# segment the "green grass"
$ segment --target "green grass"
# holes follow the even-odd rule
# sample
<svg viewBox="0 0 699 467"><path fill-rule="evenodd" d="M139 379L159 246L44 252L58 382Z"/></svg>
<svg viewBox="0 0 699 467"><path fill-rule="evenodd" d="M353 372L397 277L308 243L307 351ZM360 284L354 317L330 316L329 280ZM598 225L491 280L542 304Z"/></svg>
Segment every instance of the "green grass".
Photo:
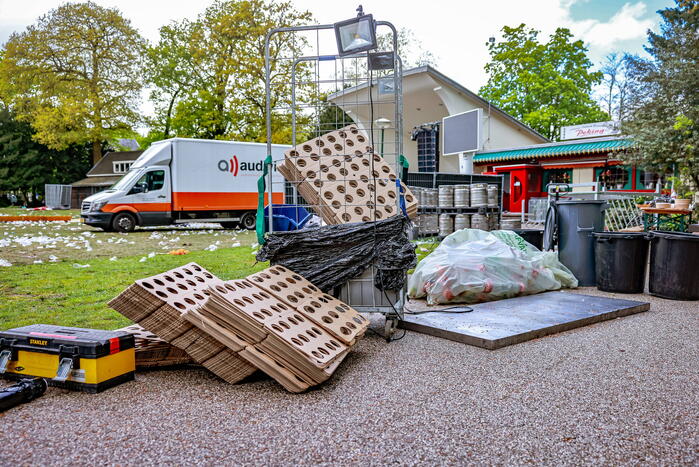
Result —
<svg viewBox="0 0 699 467"><path fill-rule="evenodd" d="M0 330L37 323L105 329L112 329L128 325L129 321L107 306L108 302L136 280L163 272L190 262L196 262L224 280L244 277L266 267L266 263L255 264L253 245L256 240L254 232L226 230L218 228L178 228L166 227L121 234L104 232L74 221L69 223L59 222L25 223L0 223L0 242L10 240L10 244L0 247L0 258L13 264L9 267L0 267ZM416 252L420 261L440 243L434 241L418 242ZM41 236L55 238L52 248L47 248L45 243L35 242L25 246L14 240ZM34 212L15 208L0 209L0 214L17 215L30 215ZM78 211L36 211L41 215L78 215ZM168 250L186 248L192 252L182 256L166 255ZM208 247L215 244L219 248L214 251L204 251ZM56 256L55 262L49 262L49 256ZM151 252L157 253L153 258L146 257ZM89 242L91 250L85 248L85 241ZM91 266L82 269L75 264Z"/></svg>
<svg viewBox="0 0 699 467"><path fill-rule="evenodd" d="M418 263L424 258L432 252L441 242L437 239L427 239L423 241L417 242L416 252Z"/></svg>
<svg viewBox="0 0 699 467"><path fill-rule="evenodd" d="M213 252L201 251L181 256L159 255L140 263L140 256L122 258L116 261L105 259L91 259L89 268L75 268L72 263L62 262L50 264L24 265L0 268L0 330L37 323L105 329L112 329L131 324L128 320L107 306L107 302L117 295L135 280L163 272L190 262L196 262L221 278L226 280L243 277L266 267L266 263L256 263L251 247L224 248Z"/></svg>
<svg viewBox="0 0 699 467"><path fill-rule="evenodd" d="M23 216L67 216L80 217L80 210L32 210L24 208L18 207L7 207L5 208L0 208L0 215Z"/></svg>
<svg viewBox="0 0 699 467"><path fill-rule="evenodd" d="M247 231L225 230L214 224L209 228L189 228L185 226L139 229L128 234L108 232L79 223L77 216L73 222L0 222L0 259L7 261L14 265L23 264L32 264L39 261L46 263L50 261L85 262L97 258L123 257L156 253L166 253L172 250L182 248L192 251L203 250L213 244L218 248L231 247L238 243L243 246L252 245L256 240L254 232ZM46 215L74 213L78 211L37 211ZM15 215L18 208L0 209L0 213ZM38 240L29 245L21 244L32 239ZM2 243L9 241L9 246ZM46 239L52 240L48 245Z"/></svg>
<svg viewBox="0 0 699 467"><path fill-rule="evenodd" d="M12 263L11 267L0 267L0 330L36 323L107 329L125 326L130 322L107 306L107 302L117 295L135 280L157 274L190 262L196 262L223 279L239 278L264 268L266 264L255 264L252 246L256 240L254 232L208 228L164 227L123 234L104 232L77 222L79 211L32 211L16 208L2 208L0 214L11 215L72 215L75 219L71 222L26 222L0 223L0 259ZM190 251L188 255L174 256L164 253L182 247ZM38 241L25 244L30 238L51 238L52 242ZM216 251L206 251L212 244L216 247ZM82 269L75 264L91 266ZM149 253L156 253L154 257L148 258Z"/></svg>

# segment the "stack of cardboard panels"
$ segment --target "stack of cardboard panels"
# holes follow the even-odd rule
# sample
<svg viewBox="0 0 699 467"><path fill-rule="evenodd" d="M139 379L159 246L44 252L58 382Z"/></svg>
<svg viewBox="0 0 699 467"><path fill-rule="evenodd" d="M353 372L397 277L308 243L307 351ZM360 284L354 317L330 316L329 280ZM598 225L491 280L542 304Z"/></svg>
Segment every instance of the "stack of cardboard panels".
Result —
<svg viewBox="0 0 699 467"><path fill-rule="evenodd" d="M366 330L369 321L346 304L322 292L304 278L281 266L274 266L241 280L230 281L209 289L209 297L206 303L184 313L184 317L216 338L240 356L269 375L291 392L301 392L328 379L346 356L350 348Z"/></svg>
<svg viewBox="0 0 699 467"><path fill-rule="evenodd" d="M225 348L232 362L219 358L216 365L207 365L207 359L202 364L215 373L232 374L229 365L239 369L241 361L266 373L292 392L301 392L328 379L368 327L369 321L344 303L321 291L303 277L281 266L274 266L243 279L223 282L196 264L192 263L163 274L138 281L110 303L112 307L163 339L189 352L197 352L192 357L199 362L203 351L201 343L197 344L202 336ZM187 275L187 270L197 272L193 277ZM152 296L158 297L159 307L153 301ZM165 306L167 313L160 311Z"/></svg>
<svg viewBox="0 0 699 467"><path fill-rule="evenodd" d="M134 335L135 339L135 359L137 369L155 368L160 367L190 364L194 362L190 356L184 351L170 344L138 325L134 324L117 330Z"/></svg>
<svg viewBox="0 0 699 467"><path fill-rule="evenodd" d="M388 218L398 214L397 199L399 192L398 184L403 191L407 215L413 219L417 214L418 203L414 196L402 182L398 182L393 170L369 145L367 136L354 125L331 132L285 151L285 160L276 167L285 178L297 186L299 192L326 224L339 224L380 220Z"/></svg>
<svg viewBox="0 0 699 467"><path fill-rule="evenodd" d="M149 278L138 280L110 302L109 306L165 341L185 351L195 362L199 363L229 383L236 383L255 372L256 368L212 337L183 318L182 313L190 307L206 300L209 286L214 282L220 282L217 278L196 263L189 264Z"/></svg>

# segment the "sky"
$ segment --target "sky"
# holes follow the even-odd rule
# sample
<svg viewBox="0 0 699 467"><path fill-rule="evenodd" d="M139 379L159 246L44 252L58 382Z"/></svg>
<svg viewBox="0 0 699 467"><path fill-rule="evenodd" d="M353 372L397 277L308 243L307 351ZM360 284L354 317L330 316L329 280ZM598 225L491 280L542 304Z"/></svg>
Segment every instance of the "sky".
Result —
<svg viewBox="0 0 699 467"><path fill-rule="evenodd" d="M431 51L436 58L436 69L475 92L488 80L483 68L488 60L486 44L489 37L499 38L500 29L505 25L512 26L524 23L541 31L545 38L558 27L567 27L589 47L589 56L597 67L608 53L616 51L642 53L648 29L658 31L659 16L655 11L674 5L673 0L640 0L636 1L602 0L497 0L484 1L464 0L432 0L432 2L408 0L292 0L297 9L311 11L318 22L323 24L332 23L355 16L355 8L361 2L366 13L372 13L377 20L389 21L399 28L409 28L425 50ZM97 4L118 8L149 41L157 41L159 26L185 18L193 19L208 5L209 1L155 0L94 0ZM65 2L56 0L0 0L0 43L4 43L13 31L22 31L40 16Z"/></svg>

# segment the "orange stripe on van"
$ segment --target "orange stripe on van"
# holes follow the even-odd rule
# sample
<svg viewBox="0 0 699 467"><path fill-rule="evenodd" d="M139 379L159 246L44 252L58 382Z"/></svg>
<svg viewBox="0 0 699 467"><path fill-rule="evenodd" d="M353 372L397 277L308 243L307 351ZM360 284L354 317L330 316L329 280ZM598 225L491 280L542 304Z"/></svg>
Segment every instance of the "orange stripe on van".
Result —
<svg viewBox="0 0 699 467"><path fill-rule="evenodd" d="M258 194L254 192L173 192L173 211L225 210L253 210L257 208ZM280 204L284 202L284 193L273 193L273 203Z"/></svg>
<svg viewBox="0 0 699 467"><path fill-rule="evenodd" d="M138 212L168 212L172 209L170 203L116 203L114 204L106 204L101 210L104 212L112 212L114 213L123 211L127 211L135 213Z"/></svg>

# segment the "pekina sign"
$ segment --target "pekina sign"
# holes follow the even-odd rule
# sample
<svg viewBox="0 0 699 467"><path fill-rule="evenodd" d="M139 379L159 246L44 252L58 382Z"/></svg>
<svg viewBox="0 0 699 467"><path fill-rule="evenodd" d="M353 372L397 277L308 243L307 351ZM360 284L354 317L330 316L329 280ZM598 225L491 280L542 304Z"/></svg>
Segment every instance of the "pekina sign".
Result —
<svg viewBox="0 0 699 467"><path fill-rule="evenodd" d="M561 127L561 140L570 140L575 139L596 137L617 135L621 133L619 122L611 121L593 123Z"/></svg>

